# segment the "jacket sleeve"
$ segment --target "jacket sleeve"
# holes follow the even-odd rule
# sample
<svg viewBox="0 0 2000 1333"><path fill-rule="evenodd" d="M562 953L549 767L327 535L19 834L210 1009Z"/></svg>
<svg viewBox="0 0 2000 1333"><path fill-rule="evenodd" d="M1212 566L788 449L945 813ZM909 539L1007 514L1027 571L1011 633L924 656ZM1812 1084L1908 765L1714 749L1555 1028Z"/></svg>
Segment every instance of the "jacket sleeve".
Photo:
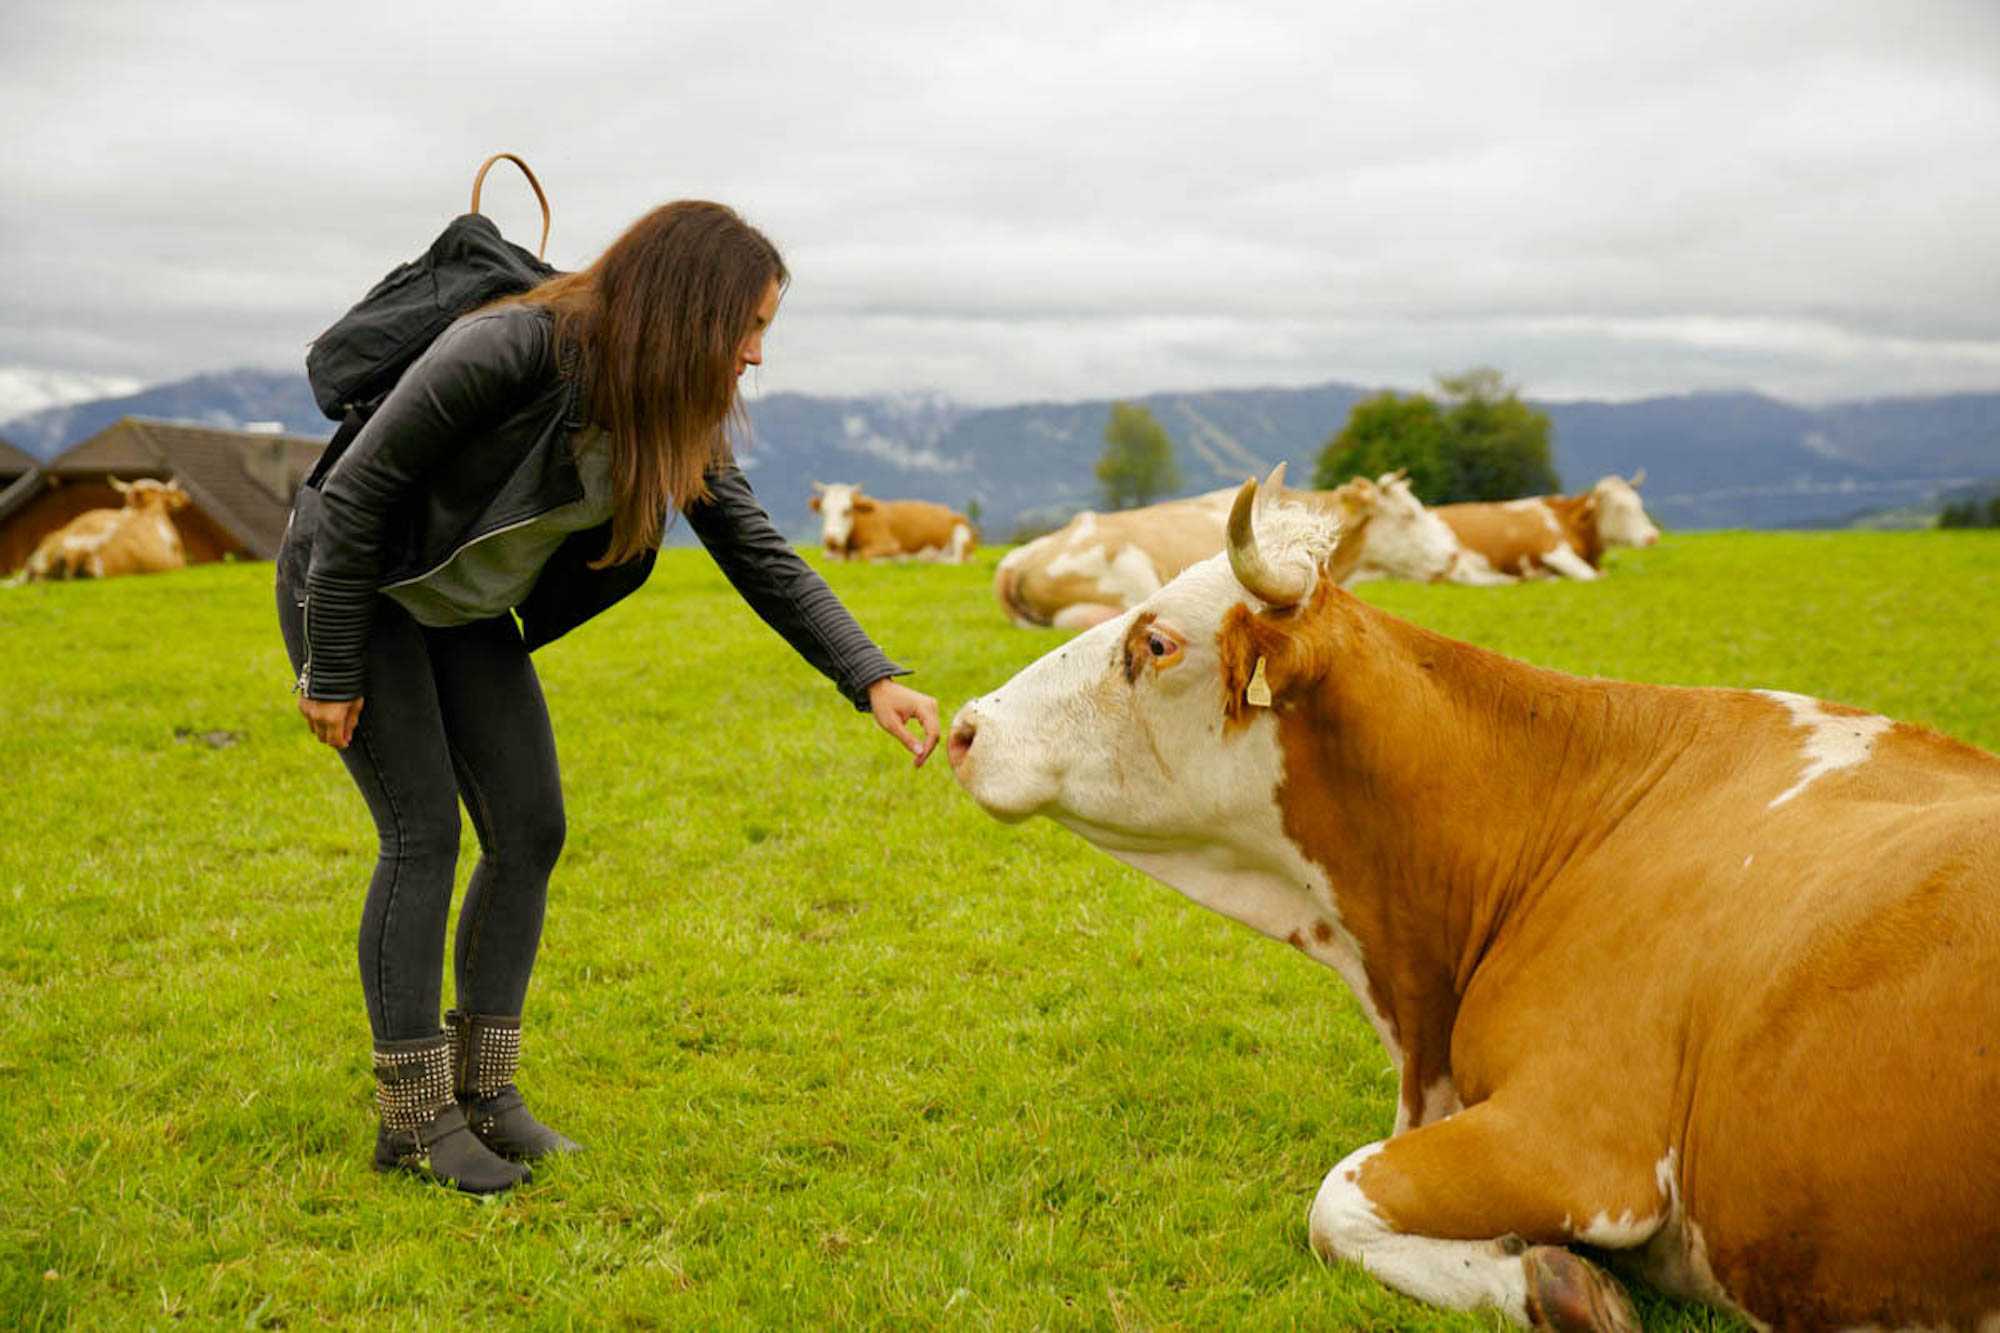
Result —
<svg viewBox="0 0 2000 1333"><path fill-rule="evenodd" d="M691 527L740 596L812 666L830 679L858 710L868 710L867 687L887 676L909 674L879 650L823 580L779 533L755 497L741 469L731 463L708 474L709 499L684 510Z"/></svg>
<svg viewBox="0 0 2000 1333"><path fill-rule="evenodd" d="M306 660L300 689L310 699L349 700L364 693L362 662L376 595L389 562L390 515L464 440L504 418L532 392L546 369L547 348L540 321L509 308L466 319L449 327L405 373L324 481L305 591Z"/></svg>

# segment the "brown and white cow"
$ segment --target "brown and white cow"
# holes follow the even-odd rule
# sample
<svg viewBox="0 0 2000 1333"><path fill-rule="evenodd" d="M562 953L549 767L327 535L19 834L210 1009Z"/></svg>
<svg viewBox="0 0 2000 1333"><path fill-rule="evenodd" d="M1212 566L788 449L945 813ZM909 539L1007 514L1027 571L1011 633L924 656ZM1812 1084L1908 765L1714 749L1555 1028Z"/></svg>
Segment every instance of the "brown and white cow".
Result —
<svg viewBox="0 0 2000 1333"><path fill-rule="evenodd" d="M1220 553L1234 488L1126 511L1079 514L1064 527L1009 552L995 569L994 594L1016 625L1082 629L1116 615L1143 600L1189 566ZM1512 582L1511 578L1463 562L1455 536L1415 495L1400 471L1373 480L1360 476L1331 491L1283 490L1284 498L1367 528L1362 557L1347 581L1386 578L1426 581ZM1281 484L1283 465L1273 475Z"/></svg>
<svg viewBox="0 0 2000 1333"><path fill-rule="evenodd" d="M1629 480L1611 474L1599 480L1591 490L1575 496L1555 495L1500 502L1468 502L1438 506L1435 511L1452 529L1464 549L1468 564L1528 578L1556 575L1585 580L1598 578L1604 551L1614 546L1647 547L1657 542L1660 533L1645 512L1636 490L1645 477L1643 468Z"/></svg>
<svg viewBox="0 0 2000 1333"><path fill-rule="evenodd" d="M857 485L813 483L814 492L807 503L822 518L822 546L829 558L878 560L910 557L960 564L976 545L976 531L967 517L943 505L919 500L883 500L865 495Z"/></svg>
<svg viewBox="0 0 2000 1333"><path fill-rule="evenodd" d="M23 568L24 579L34 581L109 577L127 574L161 572L185 566L184 547L170 514L188 505L189 498L176 481L161 482L146 478L128 484L113 477L109 483L125 497L123 508L87 510L41 539Z"/></svg>
<svg viewBox="0 0 2000 1333"><path fill-rule="evenodd" d="M1310 1245L1424 1301L1561 1327L1632 1327L1624 1288L1567 1246L1614 1251L1635 1277L1778 1327L2000 1327L2000 758L1922 728L1790 693L1634 685L1543 671L1402 622L1337 587L1360 544L1322 517L1285 505L1252 518L1253 482L1233 510L1229 548L959 711L947 747L956 778L986 811L1008 822L1044 814L1145 873L1333 969L1348 983L1401 1075L1395 1133L1353 1150L1328 1173L1308 1213Z"/></svg>

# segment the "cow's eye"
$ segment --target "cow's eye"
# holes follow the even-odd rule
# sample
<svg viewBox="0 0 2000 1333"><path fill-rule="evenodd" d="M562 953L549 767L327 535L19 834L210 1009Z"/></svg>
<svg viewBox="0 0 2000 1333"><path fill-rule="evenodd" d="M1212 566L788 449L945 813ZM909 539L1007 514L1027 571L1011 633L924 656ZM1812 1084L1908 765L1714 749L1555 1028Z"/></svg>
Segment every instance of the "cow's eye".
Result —
<svg viewBox="0 0 2000 1333"><path fill-rule="evenodd" d="M1146 638L1146 650L1156 668L1168 666L1178 659L1182 651L1182 644L1174 637L1154 629L1148 631Z"/></svg>

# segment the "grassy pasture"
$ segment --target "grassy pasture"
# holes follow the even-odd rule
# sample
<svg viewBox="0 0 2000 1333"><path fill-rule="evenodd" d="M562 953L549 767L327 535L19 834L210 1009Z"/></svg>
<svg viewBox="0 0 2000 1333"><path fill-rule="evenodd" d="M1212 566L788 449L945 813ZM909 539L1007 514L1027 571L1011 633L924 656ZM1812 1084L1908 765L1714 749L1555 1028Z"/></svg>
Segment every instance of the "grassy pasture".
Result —
<svg viewBox="0 0 2000 1333"><path fill-rule="evenodd" d="M919 773L747 613L700 552L673 551L643 593L539 657L562 749L571 830L528 1013L524 1084L539 1110L593 1149L490 1205L371 1172L367 1028L354 975L353 938L373 841L362 802L292 712L265 566L212 566L154 578L0 591L0 1323L10 1327L503 1323L683 1327L1494 1327L1492 1318L1440 1316L1308 1254L1304 1210L1326 1169L1391 1126L1395 1088L1379 1047L1333 975L1133 874L1051 826L1000 827L960 796L940 757ZM1454 635L1567 671L1668 682L1771 686L1842 699L2000 749L2000 533L1698 534L1614 557L1610 581L1483 590L1370 584L1370 601ZM1057 640L1006 626L989 594L993 552L971 567L835 567L828 577L879 639L949 708L997 684ZM1722 1328L1728 1322L1648 1298L1649 1328Z"/></svg>

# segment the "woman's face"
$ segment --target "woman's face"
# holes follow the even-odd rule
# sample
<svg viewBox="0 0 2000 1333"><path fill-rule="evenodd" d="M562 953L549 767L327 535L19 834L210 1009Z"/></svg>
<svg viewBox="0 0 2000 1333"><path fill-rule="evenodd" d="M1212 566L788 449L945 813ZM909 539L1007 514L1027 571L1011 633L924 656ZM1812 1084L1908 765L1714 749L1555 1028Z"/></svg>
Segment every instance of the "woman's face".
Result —
<svg viewBox="0 0 2000 1333"><path fill-rule="evenodd" d="M764 333L775 318L780 298L779 284L774 279L769 284L757 308L750 328L737 348L736 359L736 372L739 377L750 365L762 365L762 340Z"/></svg>

